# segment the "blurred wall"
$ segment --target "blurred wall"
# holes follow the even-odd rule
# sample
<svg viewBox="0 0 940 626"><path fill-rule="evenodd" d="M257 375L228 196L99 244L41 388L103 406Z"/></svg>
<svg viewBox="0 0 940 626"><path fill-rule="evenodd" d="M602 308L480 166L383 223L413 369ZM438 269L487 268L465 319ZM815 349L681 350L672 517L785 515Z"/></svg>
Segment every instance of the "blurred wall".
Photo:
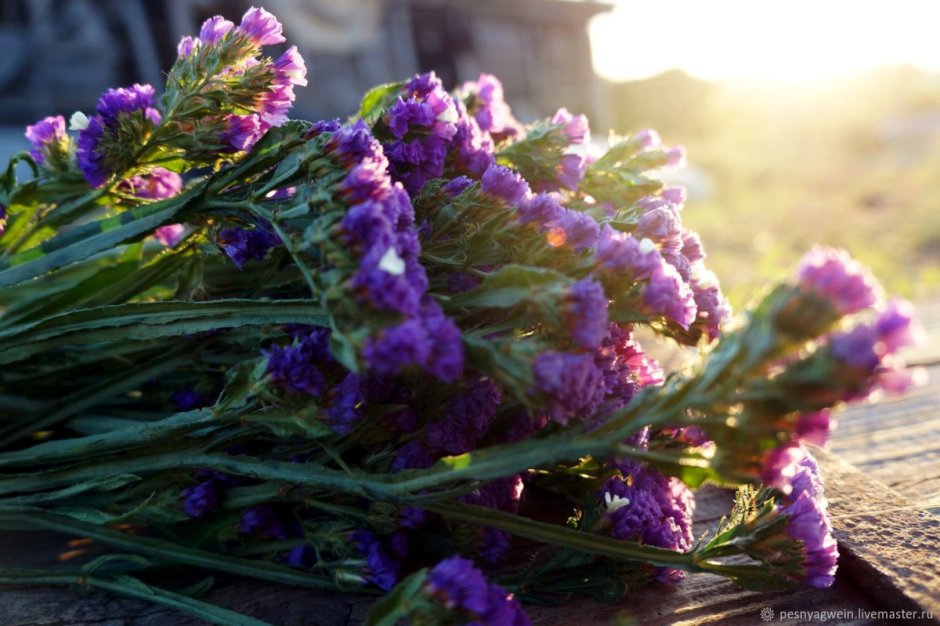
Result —
<svg viewBox="0 0 940 626"><path fill-rule="evenodd" d="M527 120L551 114L559 105L591 115L597 127L607 127L598 81L593 73L586 24L590 17L611 7L605 3L585 0L264 0L262 5L282 19L289 42L298 45L308 64L310 85L299 90L295 115L307 117L345 116L353 111L364 90L378 83L399 80L419 71L436 70L449 88L484 71L496 74L505 82L507 96L518 117ZM108 87L146 81L159 87L175 56L175 45L182 35L196 33L203 19L219 13L236 19L252 2L237 0L1 0L0 17L0 123L23 124L50 114L92 109L99 94Z"/></svg>

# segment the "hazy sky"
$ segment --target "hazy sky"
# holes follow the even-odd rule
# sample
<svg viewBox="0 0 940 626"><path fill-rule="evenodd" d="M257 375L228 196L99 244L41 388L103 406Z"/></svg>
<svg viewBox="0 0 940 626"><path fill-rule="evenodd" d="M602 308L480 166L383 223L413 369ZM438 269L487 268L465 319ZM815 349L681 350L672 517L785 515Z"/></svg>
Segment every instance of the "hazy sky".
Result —
<svg viewBox="0 0 940 626"><path fill-rule="evenodd" d="M913 64L932 70L940 70L940 0L795 0L777 1L755 0L618 0L612 13L596 17L590 25L595 68L602 76L615 80L643 78L677 67L704 79L754 79L815 80L836 77L884 65Z"/></svg>

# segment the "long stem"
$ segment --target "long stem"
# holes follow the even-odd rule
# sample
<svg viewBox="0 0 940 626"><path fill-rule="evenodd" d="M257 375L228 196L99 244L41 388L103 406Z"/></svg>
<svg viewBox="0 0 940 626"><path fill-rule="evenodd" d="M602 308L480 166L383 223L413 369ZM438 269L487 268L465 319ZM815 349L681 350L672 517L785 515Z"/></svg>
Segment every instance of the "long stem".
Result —
<svg viewBox="0 0 940 626"><path fill-rule="evenodd" d="M44 529L92 539L136 553L159 558L172 563L178 563L285 584L310 588L336 590L338 586L335 581L318 577L269 562L240 559L212 553L150 537L138 535L84 522L31 507L14 507L0 506L0 526L13 530L38 527Z"/></svg>

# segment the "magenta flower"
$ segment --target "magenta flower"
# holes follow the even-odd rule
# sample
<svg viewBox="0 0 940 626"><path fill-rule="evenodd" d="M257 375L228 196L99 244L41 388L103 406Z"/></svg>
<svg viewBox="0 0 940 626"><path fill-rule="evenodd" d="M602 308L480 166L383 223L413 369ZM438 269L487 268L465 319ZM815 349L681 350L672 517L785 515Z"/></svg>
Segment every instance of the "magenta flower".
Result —
<svg viewBox="0 0 940 626"><path fill-rule="evenodd" d="M26 127L25 134L31 145L30 154L38 166L50 161L50 156L54 157L57 153L63 155L68 152L68 137L66 133L65 119L61 116L51 116L42 119L34 124Z"/></svg>
<svg viewBox="0 0 940 626"><path fill-rule="evenodd" d="M590 278L585 278L573 284L566 295L565 300L565 313L566 323L572 338L585 348L597 348L608 332L608 300L604 292L602 285Z"/></svg>
<svg viewBox="0 0 940 626"><path fill-rule="evenodd" d="M790 443L770 450L763 456L763 466L761 474L761 481L765 484L775 488L785 494L791 493L793 480L799 470L800 465L807 453L805 449L797 443Z"/></svg>
<svg viewBox="0 0 940 626"><path fill-rule="evenodd" d="M279 44L286 41L283 35L283 27L274 15L262 8L251 7L244 15L237 29L259 46L263 46Z"/></svg>
<svg viewBox="0 0 940 626"><path fill-rule="evenodd" d="M839 555L837 543L833 535L824 501L813 497L805 491L801 491L792 503L781 508L778 513L787 517L786 535L799 543L802 555L800 579L810 586L818 588L827 588L833 584Z"/></svg>
<svg viewBox="0 0 940 626"><path fill-rule="evenodd" d="M874 305L880 300L881 288L875 278L859 263L850 257L845 251L816 246L804 256L797 271L797 282L802 290L813 293L829 302L840 314L845 315L857 312Z"/></svg>
<svg viewBox="0 0 940 626"><path fill-rule="evenodd" d="M562 126L562 131L568 138L571 144L584 144L590 142L590 132L588 120L585 115L573 115L564 108L560 108L551 119L551 123Z"/></svg>
<svg viewBox="0 0 940 626"><path fill-rule="evenodd" d="M204 21L199 33L199 40L204 44L210 45L216 43L236 26L231 22L218 14ZM192 49L193 45L188 43L184 47L190 50L185 54L180 53L180 56L187 56ZM182 40L179 45L183 46Z"/></svg>

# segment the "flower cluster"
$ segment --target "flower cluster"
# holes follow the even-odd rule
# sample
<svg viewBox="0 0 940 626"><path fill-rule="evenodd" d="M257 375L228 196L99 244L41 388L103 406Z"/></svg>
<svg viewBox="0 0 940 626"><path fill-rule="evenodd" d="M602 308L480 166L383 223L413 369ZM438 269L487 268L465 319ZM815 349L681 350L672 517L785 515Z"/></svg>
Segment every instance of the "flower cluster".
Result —
<svg viewBox="0 0 940 626"><path fill-rule="evenodd" d="M527 626L530 622L516 599L497 584L488 582L481 571L475 567L472 561L458 557L451 557L440 562L429 571L423 590L435 604L459 618L461 623L484 624L491 626Z"/></svg>

